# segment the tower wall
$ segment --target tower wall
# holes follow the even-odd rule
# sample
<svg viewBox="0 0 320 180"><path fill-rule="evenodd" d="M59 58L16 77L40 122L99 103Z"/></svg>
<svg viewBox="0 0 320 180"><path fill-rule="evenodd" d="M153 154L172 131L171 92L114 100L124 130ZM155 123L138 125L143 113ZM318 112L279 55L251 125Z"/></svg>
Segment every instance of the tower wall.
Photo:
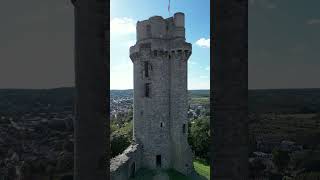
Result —
<svg viewBox="0 0 320 180"><path fill-rule="evenodd" d="M143 160L145 167L156 168L155 158L157 154L162 156L162 167L169 168L171 163L170 150L170 133L167 127L170 125L169 111L169 99L168 78L169 80L168 71L168 61L164 56L164 54L155 56L153 55L154 51L153 52L150 46L151 42L147 42L139 44L139 58L134 61L134 134L134 138L143 145ZM150 88L149 97L145 97L145 86L148 82ZM145 63L147 62L149 66L148 78L145 75Z"/></svg>
<svg viewBox="0 0 320 180"><path fill-rule="evenodd" d="M192 172L192 153L187 141L187 61L191 53L192 48L191 44L185 42L184 31L184 13L177 13L172 17L165 19L159 16L155 16L143 21L137 22L137 42L134 46L130 47L130 57L134 65L134 138L136 142L142 145L142 161L145 168L156 169L158 163L157 156L161 155L161 168L173 168L185 174ZM183 132L183 124L185 124L185 132ZM147 98L146 91L150 92Z"/></svg>
<svg viewBox="0 0 320 180"><path fill-rule="evenodd" d="M173 51L171 61L171 69L170 96L171 106L170 110L171 114L171 133L173 148L173 167L179 171L184 173L191 172L192 168L192 152L189 147L187 139L188 133L188 120L187 113L188 109L187 78L187 61L190 55L191 51L191 44L180 41L176 41L172 43L175 45Z"/></svg>

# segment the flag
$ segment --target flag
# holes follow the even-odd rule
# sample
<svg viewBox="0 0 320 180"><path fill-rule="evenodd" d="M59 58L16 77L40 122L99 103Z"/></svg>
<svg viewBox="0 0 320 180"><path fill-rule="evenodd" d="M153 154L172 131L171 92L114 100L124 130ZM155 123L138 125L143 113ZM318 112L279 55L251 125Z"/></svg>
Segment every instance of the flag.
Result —
<svg viewBox="0 0 320 180"><path fill-rule="evenodd" d="M170 0L169 0L168 9L169 15L170 13Z"/></svg>

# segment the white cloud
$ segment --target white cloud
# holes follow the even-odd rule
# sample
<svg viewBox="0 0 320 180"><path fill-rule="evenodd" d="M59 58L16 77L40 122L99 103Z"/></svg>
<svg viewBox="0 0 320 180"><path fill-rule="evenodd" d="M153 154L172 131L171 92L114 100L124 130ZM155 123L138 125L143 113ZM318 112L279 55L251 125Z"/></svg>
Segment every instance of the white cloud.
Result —
<svg viewBox="0 0 320 180"><path fill-rule="evenodd" d="M130 40L127 42L128 48L129 48L134 45L135 45L136 41L137 40Z"/></svg>
<svg viewBox="0 0 320 180"><path fill-rule="evenodd" d="M195 80L188 80L188 88L189 90L202 89L210 89L210 80L203 81Z"/></svg>
<svg viewBox="0 0 320 180"><path fill-rule="evenodd" d="M119 18L115 18L111 19L110 24L110 31L111 33L128 34L135 33L136 31L136 21L130 18L126 17L123 17Z"/></svg>
<svg viewBox="0 0 320 180"><path fill-rule="evenodd" d="M111 62L110 77L110 85L111 89L132 89L133 87L133 65L130 59L124 59L120 62Z"/></svg>
<svg viewBox="0 0 320 180"><path fill-rule="evenodd" d="M308 26L309 25L320 24L320 19L311 19L307 21Z"/></svg>
<svg viewBox="0 0 320 180"><path fill-rule="evenodd" d="M198 63L190 60L187 62L192 65L196 65Z"/></svg>
<svg viewBox="0 0 320 180"><path fill-rule="evenodd" d="M204 38L202 38L196 41L196 45L197 45L204 48L210 48L210 38L206 39Z"/></svg>

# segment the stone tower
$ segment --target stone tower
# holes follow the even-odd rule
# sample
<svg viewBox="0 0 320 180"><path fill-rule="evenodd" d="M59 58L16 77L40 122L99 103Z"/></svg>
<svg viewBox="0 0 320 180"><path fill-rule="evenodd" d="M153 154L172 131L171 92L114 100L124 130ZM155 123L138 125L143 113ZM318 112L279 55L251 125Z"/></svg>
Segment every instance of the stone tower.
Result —
<svg viewBox="0 0 320 180"><path fill-rule="evenodd" d="M146 20L137 22L137 41L135 45L130 48L130 57L134 65L134 139L142 148L141 166L150 169L163 169L172 168L184 174L189 174L193 172L192 153L187 141L188 128L187 107L187 61L191 54L193 46L185 41L184 14L179 12L172 17L164 19L160 16L154 16Z"/></svg>

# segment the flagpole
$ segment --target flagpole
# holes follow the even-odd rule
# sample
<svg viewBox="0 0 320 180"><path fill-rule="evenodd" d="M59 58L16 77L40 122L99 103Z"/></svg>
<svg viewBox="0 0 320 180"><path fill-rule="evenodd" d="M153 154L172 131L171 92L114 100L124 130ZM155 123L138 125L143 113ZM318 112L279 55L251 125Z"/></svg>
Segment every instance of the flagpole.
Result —
<svg viewBox="0 0 320 180"><path fill-rule="evenodd" d="M169 16L170 18L170 0L169 1L168 8Z"/></svg>

